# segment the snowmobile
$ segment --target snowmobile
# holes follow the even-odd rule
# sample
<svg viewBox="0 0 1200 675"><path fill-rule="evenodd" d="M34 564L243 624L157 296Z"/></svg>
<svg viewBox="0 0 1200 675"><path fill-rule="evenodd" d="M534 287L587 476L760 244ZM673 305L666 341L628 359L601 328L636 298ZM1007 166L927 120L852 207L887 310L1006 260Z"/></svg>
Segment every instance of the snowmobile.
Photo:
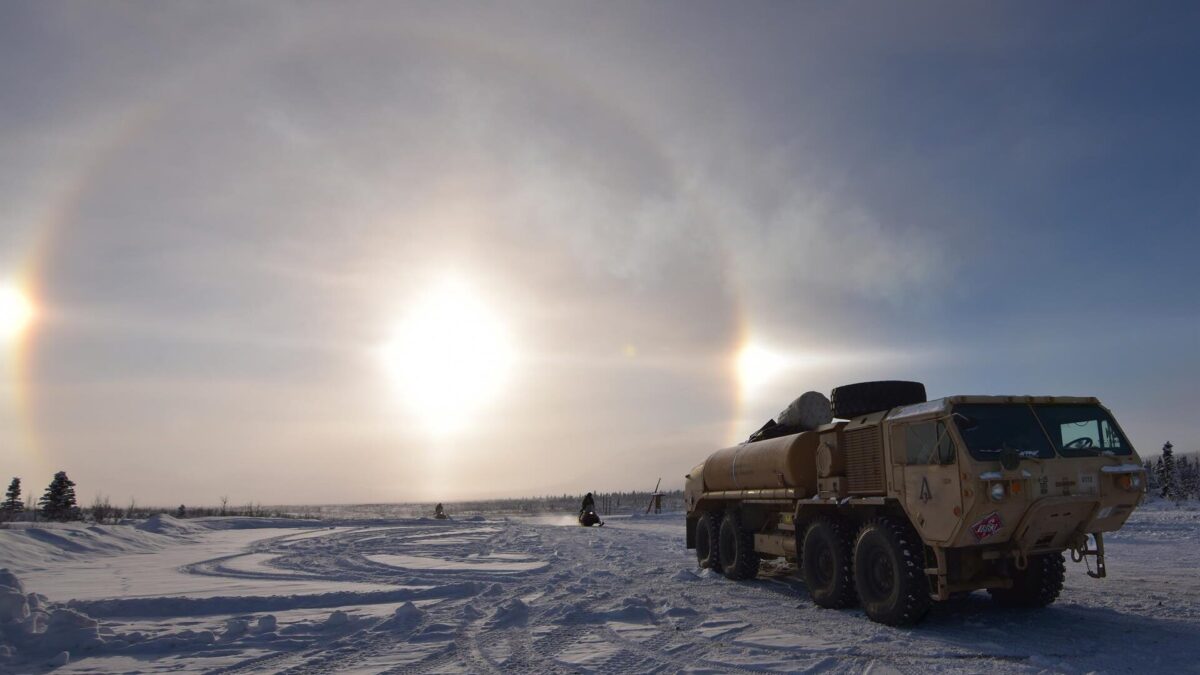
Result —
<svg viewBox="0 0 1200 675"><path fill-rule="evenodd" d="M581 526L588 527L597 526L595 525L604 526L603 522L593 508L588 508L580 511L578 518L578 521Z"/></svg>
<svg viewBox="0 0 1200 675"><path fill-rule="evenodd" d="M436 505L434 518L441 520L449 519L449 515L445 513L443 505L440 503Z"/></svg>

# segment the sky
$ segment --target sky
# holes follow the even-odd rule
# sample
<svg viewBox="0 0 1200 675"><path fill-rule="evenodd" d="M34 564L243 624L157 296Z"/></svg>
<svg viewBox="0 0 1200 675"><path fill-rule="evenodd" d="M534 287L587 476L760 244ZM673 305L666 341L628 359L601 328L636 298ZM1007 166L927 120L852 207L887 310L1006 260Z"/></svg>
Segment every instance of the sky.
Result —
<svg viewBox="0 0 1200 675"><path fill-rule="evenodd" d="M1112 409L1141 454L1200 450L1200 305L1195 265L1200 238L1200 90L1190 83L1200 63L1200 8L1184 3L1103 3L310 2L14 2L0 4L0 479L20 475L35 492L65 469L85 502L99 495L147 504L388 502L502 497L682 486L682 476L711 451L743 438L801 393L871 379L919 379L932 397L956 394L1097 395Z"/></svg>

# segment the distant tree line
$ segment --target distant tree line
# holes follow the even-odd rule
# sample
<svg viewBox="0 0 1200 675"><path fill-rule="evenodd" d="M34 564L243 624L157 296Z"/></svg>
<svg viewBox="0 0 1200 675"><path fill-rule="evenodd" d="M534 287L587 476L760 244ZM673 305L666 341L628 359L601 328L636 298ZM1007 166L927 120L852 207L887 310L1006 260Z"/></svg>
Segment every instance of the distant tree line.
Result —
<svg viewBox="0 0 1200 675"><path fill-rule="evenodd" d="M188 507L182 504L177 507L152 507L140 506L132 499L126 508L112 505L108 497L97 496L90 508L80 508L76 492L76 485L63 470L54 475L43 495L35 501L31 493L25 501L23 497L22 480L18 477L12 478L0 504L0 522L19 520L75 521L87 520L97 523L116 523L122 520L145 518L159 514L171 514L178 518L214 516L269 517L278 518L308 518L314 516L276 507L268 507L252 502L243 506L230 506L228 497L220 497L220 507Z"/></svg>
<svg viewBox="0 0 1200 675"><path fill-rule="evenodd" d="M89 519L99 523L115 523L128 519L144 519L155 515L166 514L181 519L207 517L251 517L274 518L316 518L308 512L274 506L269 507L258 503L252 502L239 506L229 505L227 497L220 497L220 506L188 506L181 504L176 507L144 506L132 499L125 508L112 505L108 497L99 496L85 512Z"/></svg>
<svg viewBox="0 0 1200 675"><path fill-rule="evenodd" d="M508 513L516 515L554 513L578 513L583 493L536 497L455 502L452 506L457 513L503 514ZM603 515L644 513L651 501L653 493L648 491L612 492L592 492L597 511ZM664 511L683 511L683 494L681 490L662 491L662 507Z"/></svg>
<svg viewBox="0 0 1200 675"><path fill-rule="evenodd" d="M578 513L584 493L517 498L444 502L446 512L453 517L476 515L515 515L569 514L573 516ZM373 504L315 506L304 507L307 511L318 517L322 515L333 518L377 518L382 519L399 517L432 516L434 511L433 503L381 503ZM626 492L592 492L597 512L604 515L644 513L651 502L653 493L649 491L630 491ZM682 490L662 490L662 511L680 511L684 509Z"/></svg>
<svg viewBox="0 0 1200 675"><path fill-rule="evenodd" d="M1163 498L1178 501L1193 499L1200 499L1200 456L1175 455L1173 444L1168 441L1163 447L1161 456L1155 460L1146 459L1144 463L1148 479L1148 491Z"/></svg>

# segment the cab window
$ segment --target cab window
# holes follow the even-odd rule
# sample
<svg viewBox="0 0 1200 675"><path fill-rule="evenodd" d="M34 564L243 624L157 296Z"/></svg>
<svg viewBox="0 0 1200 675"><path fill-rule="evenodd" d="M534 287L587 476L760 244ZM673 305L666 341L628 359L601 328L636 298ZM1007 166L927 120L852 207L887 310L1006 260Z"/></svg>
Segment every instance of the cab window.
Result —
<svg viewBox="0 0 1200 675"><path fill-rule="evenodd" d="M996 461L1005 450L1014 450L1024 457L1053 458L1055 453L1049 442L1041 424L1029 406L1024 404L960 404L954 407L953 418L967 449L973 458L982 461Z"/></svg>
<svg viewBox="0 0 1200 675"><path fill-rule="evenodd" d="M1065 457L1087 457L1106 452L1118 455L1129 455L1132 449L1107 412L1096 405L1077 405L1047 404L1034 406L1034 411L1043 424L1058 453Z"/></svg>
<svg viewBox="0 0 1200 675"><path fill-rule="evenodd" d="M954 449L952 440L944 423L931 421L912 424L906 428L906 464L913 465L944 464L950 464L954 462Z"/></svg>

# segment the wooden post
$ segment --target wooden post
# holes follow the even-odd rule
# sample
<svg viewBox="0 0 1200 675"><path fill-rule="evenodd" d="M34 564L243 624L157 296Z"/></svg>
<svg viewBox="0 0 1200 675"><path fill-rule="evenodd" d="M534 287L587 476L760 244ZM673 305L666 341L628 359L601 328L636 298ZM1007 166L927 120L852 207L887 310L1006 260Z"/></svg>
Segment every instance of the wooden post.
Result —
<svg viewBox="0 0 1200 675"><path fill-rule="evenodd" d="M645 513L649 514L652 508L655 508L656 501L661 506L661 496L659 493L659 487L661 484L661 477L659 477L653 492L651 496L651 500L648 504Z"/></svg>

